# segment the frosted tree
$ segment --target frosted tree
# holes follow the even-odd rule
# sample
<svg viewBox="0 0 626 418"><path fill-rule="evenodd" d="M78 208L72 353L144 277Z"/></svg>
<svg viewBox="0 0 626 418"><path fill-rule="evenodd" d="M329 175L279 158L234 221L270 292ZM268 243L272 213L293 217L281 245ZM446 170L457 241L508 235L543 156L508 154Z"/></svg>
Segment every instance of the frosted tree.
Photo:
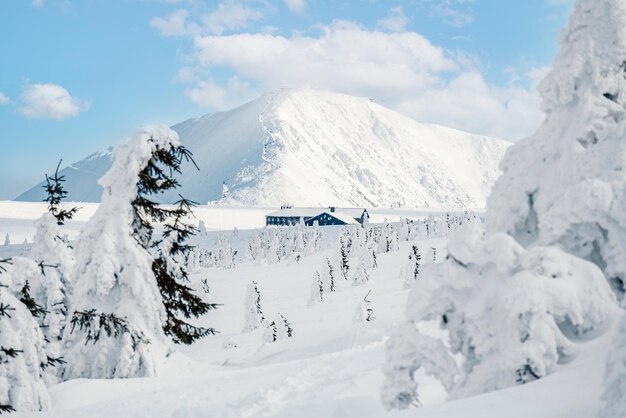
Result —
<svg viewBox="0 0 626 418"><path fill-rule="evenodd" d="M277 333L277 339L282 339L291 338L293 335L293 329L290 323L282 313L278 313L275 318L276 327Z"/></svg>
<svg viewBox="0 0 626 418"><path fill-rule="evenodd" d="M35 223L36 230L30 254L36 267L24 268L22 273L24 277L34 304L41 307L41 314L36 316L47 343L46 350L51 361L58 361L62 356L60 341L67 323L72 289L69 277L73 262L73 256L66 240L61 235L59 227L74 216L79 208L61 209L60 206L67 193L63 188L64 176L60 176L58 172L61 162L56 167L54 175L50 176L46 175L46 183L44 187L46 191L48 206L48 212L44 213Z"/></svg>
<svg viewBox="0 0 626 418"><path fill-rule="evenodd" d="M620 298L624 295L626 272L625 212L626 208L626 140L626 82L624 78L626 51L626 6L622 0L579 0L575 6L567 28L561 33L561 46L552 70L539 86L546 118L535 134L509 148L501 165L503 173L499 178L487 203L486 229L490 232L507 232L523 245L558 245L570 253L591 261L601 269Z"/></svg>
<svg viewBox="0 0 626 418"><path fill-rule="evenodd" d="M315 304L315 303L323 301L325 289L324 283L320 274L317 270L316 270L313 276L313 280L311 284L311 292L309 301L309 305Z"/></svg>
<svg viewBox="0 0 626 418"><path fill-rule="evenodd" d="M408 257L409 259L406 267L404 273L404 289L410 289L417 280L419 276L420 270L421 255L419 254L419 250L417 246L412 246L411 252Z"/></svg>
<svg viewBox="0 0 626 418"><path fill-rule="evenodd" d="M360 301L355 314L354 319L354 323L366 322L370 322L375 320L373 307L372 303L368 298L371 292L371 289L365 296L362 301Z"/></svg>
<svg viewBox="0 0 626 418"><path fill-rule="evenodd" d="M419 286L412 287L407 304L407 323L388 343L385 387L382 400L388 408L406 408L418 398L406 395L413 394L417 386L411 377L419 367L434 375L446 386L452 398L465 397L524 383L544 377L553 372L559 363L570 354L576 341L606 327L606 323L618 310L613 293L601 272L595 265L566 253L555 247L536 247L526 250L506 233L486 235L480 224L474 223L459 231L450 241L448 259L439 265L426 264ZM437 321L449 336L449 349L441 341L422 334L415 325L421 321ZM456 367L455 356L462 357L462 367Z"/></svg>
<svg viewBox="0 0 626 418"><path fill-rule="evenodd" d="M377 258L376 254L376 250L372 247L368 245L363 249L363 251L361 257L361 259L364 264L366 268L378 268Z"/></svg>
<svg viewBox="0 0 626 418"><path fill-rule="evenodd" d="M10 237L8 233L6 233L4 241L4 246L9 246L11 242L10 239Z"/></svg>
<svg viewBox="0 0 626 418"><path fill-rule="evenodd" d="M325 266L322 269L322 281L324 284L324 289L330 292L335 292L336 282L336 270L329 258L325 258L324 262Z"/></svg>
<svg viewBox="0 0 626 418"><path fill-rule="evenodd" d="M208 233L206 226L206 222L205 224L204 220L199 220L198 227L198 234L201 236L206 236Z"/></svg>
<svg viewBox="0 0 626 418"><path fill-rule="evenodd" d="M144 219L136 216L139 179L157 151L179 145L177 134L169 129L158 127L144 130L118 146L114 151L112 167L99 181L104 190L99 208L83 229L75 244L76 261L71 275L74 292L70 325L65 328L64 339L66 363L62 374L62 378L121 378L157 375L157 365L170 349L168 340L163 330L167 319L164 303L152 269L153 259L145 248L150 245L150 226Z"/></svg>
<svg viewBox="0 0 626 418"><path fill-rule="evenodd" d="M353 269L351 275L351 281L353 286L358 286L368 283L370 278L366 268L365 263L361 260L359 260L356 265Z"/></svg>
<svg viewBox="0 0 626 418"><path fill-rule="evenodd" d="M263 335L263 340L266 342L274 342L282 339L291 338L293 334L293 330L290 323L288 321L282 314L278 313L275 317L275 319L269 323Z"/></svg>
<svg viewBox="0 0 626 418"><path fill-rule="evenodd" d="M230 192L229 193L229 189L226 183L224 181L222 185L223 186L222 193L222 199L224 199L228 197Z"/></svg>
<svg viewBox="0 0 626 418"><path fill-rule="evenodd" d="M42 365L46 365L48 360L46 355L44 337L35 319L27 307L16 296L21 294L13 280L13 272L9 265L11 260L0 260L0 413L16 411L21 412L28 412L45 410L50 407L50 400L42 376Z"/></svg>
<svg viewBox="0 0 626 418"><path fill-rule="evenodd" d="M249 332L261 327L265 324L266 320L262 310L261 301L261 295L257 283L254 281L247 285L245 307L245 323L243 332Z"/></svg>

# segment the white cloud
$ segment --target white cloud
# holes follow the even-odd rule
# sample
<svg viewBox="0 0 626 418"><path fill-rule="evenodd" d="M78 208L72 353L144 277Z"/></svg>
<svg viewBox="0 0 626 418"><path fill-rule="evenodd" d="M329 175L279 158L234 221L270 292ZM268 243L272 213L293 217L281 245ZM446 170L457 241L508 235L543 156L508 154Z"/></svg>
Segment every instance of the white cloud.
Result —
<svg viewBox="0 0 626 418"><path fill-rule="evenodd" d="M204 34L220 35L228 31L240 30L246 28L251 22L259 20L263 18L263 13L256 9L247 6L234 0L226 0L221 3L211 12L200 15L197 21L192 21L188 11L184 9L177 10L165 17L153 17L150 21L150 25L156 28L162 36L194 36Z"/></svg>
<svg viewBox="0 0 626 418"><path fill-rule="evenodd" d="M259 20L264 16L261 12L255 9L243 5L233 0L228 0L219 4L217 8L211 13L205 15L201 18L204 27L209 33L216 34L220 34L228 30L237 30L246 28L251 21Z"/></svg>
<svg viewBox="0 0 626 418"><path fill-rule="evenodd" d="M89 104L71 96L69 92L61 86L54 84L29 84L24 89L21 98L21 106L18 110L22 115L32 118L52 119L61 120L68 117L74 116L83 111L89 109Z"/></svg>
<svg viewBox="0 0 626 418"><path fill-rule="evenodd" d="M194 87L185 89L185 93L190 100L195 103L204 106L219 109L231 108L245 101L251 100L257 95L249 87L246 83L242 82L238 77L231 77L224 86L217 84L211 79L198 81Z"/></svg>
<svg viewBox="0 0 626 418"><path fill-rule="evenodd" d="M471 4L476 0L420 0L427 5L429 10L429 14L434 17L440 18L443 22L451 26L458 27L466 26L474 21L473 13L471 9Z"/></svg>
<svg viewBox="0 0 626 418"><path fill-rule="evenodd" d="M418 120L454 127L463 130L506 139L517 140L532 134L543 117L540 107L540 99L534 83L527 87L508 85L503 87L487 84L480 73L472 71L466 73L462 73L440 88L431 89L418 96L401 100L396 107L399 111Z"/></svg>
<svg viewBox="0 0 626 418"><path fill-rule="evenodd" d="M6 104L10 101L9 99L4 93L0 92L0 105L2 105Z"/></svg>
<svg viewBox="0 0 626 418"><path fill-rule="evenodd" d="M377 24L380 28L388 30L394 32L400 32L405 31L407 24L408 26L409 20L404 13L404 10L402 6L398 6L390 9L388 16L378 21Z"/></svg>
<svg viewBox="0 0 626 418"><path fill-rule="evenodd" d="M180 9L174 12L164 18L154 17L150 20L150 25L156 28L162 36L183 36L189 34L192 28L188 28L186 20L188 15L188 11Z"/></svg>
<svg viewBox="0 0 626 418"><path fill-rule="evenodd" d="M284 2L287 7L287 8L296 13L303 13L305 10L307 5L306 0L284 0Z"/></svg>
<svg viewBox="0 0 626 418"><path fill-rule="evenodd" d="M205 67L219 66L232 68L240 77L258 82L265 88L306 85L358 94L381 95L391 97L406 94L407 88L415 93L440 82L438 73L457 70L457 65L442 49L431 44L427 39L416 33L387 33L367 30L352 23L338 21L329 26L322 27L320 37L294 35L290 37L276 36L268 34L239 34L224 36L208 36L196 38L195 43L199 64Z"/></svg>

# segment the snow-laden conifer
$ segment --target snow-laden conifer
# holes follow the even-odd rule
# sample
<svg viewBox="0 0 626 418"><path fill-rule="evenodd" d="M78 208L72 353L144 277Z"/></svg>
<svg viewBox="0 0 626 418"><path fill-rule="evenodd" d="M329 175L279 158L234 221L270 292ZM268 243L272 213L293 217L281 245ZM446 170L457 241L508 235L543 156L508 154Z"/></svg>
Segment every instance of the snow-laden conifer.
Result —
<svg viewBox="0 0 626 418"><path fill-rule="evenodd" d="M419 250L417 246L412 246L412 248L408 258L408 262L404 272L404 288L407 289L411 288L413 284L417 281L420 273L421 255L419 254Z"/></svg>
<svg viewBox="0 0 626 418"><path fill-rule="evenodd" d="M375 320L373 306L372 301L368 299L371 292L371 289L365 296L362 301L360 301L355 314L354 319L354 323L366 322L370 322Z"/></svg>
<svg viewBox="0 0 626 418"><path fill-rule="evenodd" d="M114 151L112 168L98 181L104 188L101 202L96 212L85 226L75 244L76 261L71 276L74 289L71 320L64 333L65 359L64 378L120 378L156 375L159 363L169 349L169 342L163 330L167 318L163 302L152 268L153 259L145 248L150 244L150 225L136 215L139 176L143 174L157 150L179 145L177 134L169 129L160 127L144 130L118 146Z"/></svg>
<svg viewBox="0 0 626 418"><path fill-rule="evenodd" d="M367 283L370 279L366 266L363 260L359 260L354 267L351 272L351 281L353 286L359 286Z"/></svg>
<svg viewBox="0 0 626 418"><path fill-rule="evenodd" d="M257 283L254 281L248 284L246 291L245 310L245 323L243 332L249 332L254 330L263 326L266 321L262 310L261 299L261 295Z"/></svg>
<svg viewBox="0 0 626 418"><path fill-rule="evenodd" d="M501 164L502 172L487 203L486 228L488 232L507 232L523 245L557 245L570 253L591 261L601 269L621 299L624 292L626 280L626 226L626 117L626 4L621 0L579 0L575 6L568 25L561 35L561 47L551 71L539 86L546 118L536 133L527 139L516 143L508 149Z"/></svg>
<svg viewBox="0 0 626 418"><path fill-rule="evenodd" d="M576 340L603 329L617 308L614 295L599 269L591 263L570 255L555 247L536 247L526 250L507 234L485 235L480 223L474 223L459 231L450 241L448 258L443 264L426 264L418 286L413 287L407 302L407 325L390 339L385 369L386 381L383 397L386 407L407 407L417 399L406 394L416 392L412 376L420 366L439 378L454 398L474 395L532 381L547 376L571 353ZM449 349L439 341L421 333L413 324L436 319L449 336ZM462 357L462 368L456 366L454 356ZM436 352L423 347L438 347ZM397 382L404 382L404 388Z"/></svg>
<svg viewBox="0 0 626 418"><path fill-rule="evenodd" d="M319 271L316 270L313 275L313 279L311 285L311 290L310 294L309 305L316 304L314 303L322 302L324 298L325 286Z"/></svg>
<svg viewBox="0 0 626 418"><path fill-rule="evenodd" d="M47 410L50 406L50 400L42 377L43 367L47 365L48 361L45 349L44 337L38 324L28 308L18 299L23 296L23 284L15 283L12 276L17 273L9 264L11 260L0 260L0 413L13 411L28 412Z"/></svg>

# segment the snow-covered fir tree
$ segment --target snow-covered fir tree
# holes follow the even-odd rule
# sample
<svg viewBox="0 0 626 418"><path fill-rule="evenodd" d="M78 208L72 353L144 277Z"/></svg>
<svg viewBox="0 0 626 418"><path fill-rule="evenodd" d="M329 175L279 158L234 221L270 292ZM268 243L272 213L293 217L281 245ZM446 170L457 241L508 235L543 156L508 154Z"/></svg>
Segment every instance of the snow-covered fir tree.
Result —
<svg viewBox="0 0 626 418"><path fill-rule="evenodd" d="M354 318L354 322L358 323L363 322L370 322L375 320L373 306L372 301L368 299L371 292L371 289L365 296L362 301L360 301L355 314Z"/></svg>
<svg viewBox="0 0 626 418"><path fill-rule="evenodd" d="M266 322L261 303L261 295L257 283L254 281L247 285L245 305L245 323L243 332L249 332L254 330L263 326Z"/></svg>
<svg viewBox="0 0 626 418"><path fill-rule="evenodd" d="M223 182L222 187L223 185L222 192L222 199L224 199L228 197L230 193L229 190L228 186L227 186L226 182Z"/></svg>
<svg viewBox="0 0 626 418"><path fill-rule="evenodd" d="M407 265L404 272L404 288L407 289L411 288L418 279L420 272L421 255L419 254L419 250L417 246L412 246L412 248L408 258L409 258Z"/></svg>
<svg viewBox="0 0 626 418"><path fill-rule="evenodd" d="M351 273L351 282L353 286L358 286L368 283L370 278L364 260L359 260L356 264Z"/></svg>
<svg viewBox="0 0 626 418"><path fill-rule="evenodd" d="M157 151L179 146L178 135L168 128L155 127L144 130L118 146L114 150L112 168L98 181L104 189L100 205L75 242L75 262L71 277L74 290L70 325L64 329L65 363L62 378L122 378L156 375L160 361L171 348L164 331L167 316L161 294L152 269L153 259L146 249L150 244L151 225L145 220L136 216L139 178L145 171Z"/></svg>
<svg viewBox="0 0 626 418"><path fill-rule="evenodd" d="M293 330L290 323L288 321L282 314L278 313L275 317L267 326L265 331L263 335L263 340L269 343L277 341L282 339L291 338L293 335Z"/></svg>
<svg viewBox="0 0 626 418"><path fill-rule="evenodd" d="M277 333L277 339L282 339L291 338L293 335L293 329L290 322L286 318L282 313L278 313L275 318Z"/></svg>
<svg viewBox="0 0 626 418"><path fill-rule="evenodd" d="M615 298L601 272L595 265L570 255L555 247L536 247L526 250L507 234L486 235L478 222L461 229L450 241L448 260L440 264L426 264L418 285L413 286L407 302L407 322L388 342L383 401L388 408L406 408L418 399L413 374L420 368L433 375L445 386L452 398L465 397L524 383L546 376L554 371L561 360L568 356L576 339L603 329L617 308ZM439 340L420 333L415 323L435 319L449 335L450 343L449 349ZM564 321L571 325L566 333L559 325ZM461 355L462 367L457 367L454 357Z"/></svg>
<svg viewBox="0 0 626 418"><path fill-rule="evenodd" d="M536 133L528 139L516 143L508 149L501 166L503 170L487 202L486 230L491 233L506 232L523 245L557 245L569 252L592 262L602 270L620 299L624 293L626 278L626 241L622 238L626 232L624 211L626 206L626 146L626 82L624 78L626 53L626 17L623 0L579 0L574 7L568 26L561 34L561 47L551 71L539 86L546 118Z"/></svg>
<svg viewBox="0 0 626 418"><path fill-rule="evenodd" d="M207 233L206 222L205 224L204 220L199 220L198 227L198 234L201 236L206 236L208 232Z"/></svg>
<svg viewBox="0 0 626 418"><path fill-rule="evenodd" d="M22 273L27 283L34 302L42 309L41 315L36 316L47 342L46 351L51 361L60 360L62 356L61 339L68 320L72 288L69 278L71 269L74 262L72 252L66 240L61 235L59 227L76 214L78 208L61 209L60 205L67 194L63 187L64 177L58 174L60 163L52 176L46 175L46 183L44 187L47 195L48 209L35 223L36 230L31 249L30 256L38 268L25 268Z"/></svg>
<svg viewBox="0 0 626 418"><path fill-rule="evenodd" d="M43 365L47 365L48 359L46 354L44 337L36 320L26 305L18 299L23 296L23 285L14 282L14 276L17 272L10 265L10 260L4 258L0 263L0 413L16 411L21 412L29 412L45 410L50 407L50 400L43 378Z"/></svg>
<svg viewBox="0 0 626 418"><path fill-rule="evenodd" d="M9 233L6 233L4 241L4 246L9 246L11 243Z"/></svg>
<svg viewBox="0 0 626 418"><path fill-rule="evenodd" d="M316 270L313 275L313 279L311 285L311 292L309 302L309 306L318 302L322 302L324 298L325 286L319 271Z"/></svg>
<svg viewBox="0 0 626 418"><path fill-rule="evenodd" d="M321 277L324 284L324 289L330 292L334 292L336 287L336 279L337 277L336 270L331 261L330 258L326 257L323 262L322 271Z"/></svg>

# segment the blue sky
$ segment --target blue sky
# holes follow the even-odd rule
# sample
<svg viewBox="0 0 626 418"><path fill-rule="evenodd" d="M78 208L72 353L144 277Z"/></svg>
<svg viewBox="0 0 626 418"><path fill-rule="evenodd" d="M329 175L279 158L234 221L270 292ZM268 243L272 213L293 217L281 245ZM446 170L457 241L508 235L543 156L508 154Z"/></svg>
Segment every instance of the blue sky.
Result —
<svg viewBox="0 0 626 418"><path fill-rule="evenodd" d="M549 68L557 49L558 32L566 22L571 3L567 0L377 0L345 1L300 0L8 0L0 2L0 141L0 199L11 199L40 180L62 157L67 164L114 143L146 123L173 124L192 117L235 106L275 88L305 85L370 97L419 121L438 123L478 133L514 140L532 133L541 119L536 84Z"/></svg>

